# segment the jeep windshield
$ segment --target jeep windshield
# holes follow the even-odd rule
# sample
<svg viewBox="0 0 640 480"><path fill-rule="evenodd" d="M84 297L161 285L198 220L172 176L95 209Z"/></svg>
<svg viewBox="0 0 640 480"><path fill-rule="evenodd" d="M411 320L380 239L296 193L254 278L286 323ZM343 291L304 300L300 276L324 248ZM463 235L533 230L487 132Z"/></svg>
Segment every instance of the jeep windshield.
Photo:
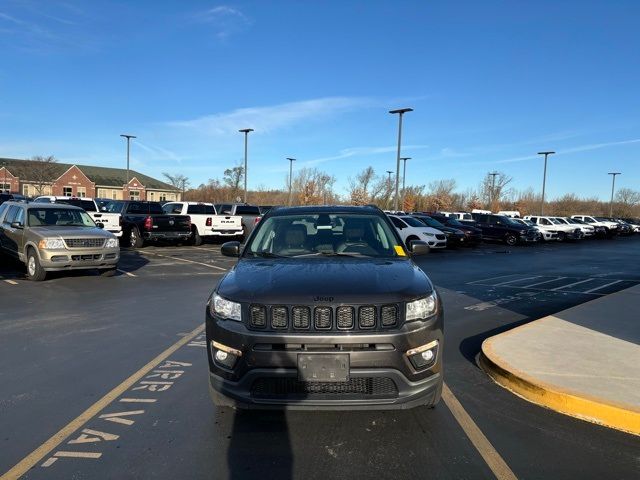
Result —
<svg viewBox="0 0 640 480"><path fill-rule="evenodd" d="M333 255L337 256L402 257L406 255L404 248L381 216L344 213L336 214L315 214L281 215L269 217L259 223L255 234L246 248L244 255L250 257L301 257Z"/></svg>
<svg viewBox="0 0 640 480"><path fill-rule="evenodd" d="M96 227L96 225L91 217L84 211L75 209L39 208L28 208L28 224L30 227L53 226L62 226L67 227L71 226L86 227Z"/></svg>

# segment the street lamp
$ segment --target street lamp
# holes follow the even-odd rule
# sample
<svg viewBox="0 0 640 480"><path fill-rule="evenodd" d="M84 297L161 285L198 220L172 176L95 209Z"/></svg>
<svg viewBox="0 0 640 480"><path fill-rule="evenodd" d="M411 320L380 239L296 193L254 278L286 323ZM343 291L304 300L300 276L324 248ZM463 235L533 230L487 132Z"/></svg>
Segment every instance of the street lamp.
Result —
<svg viewBox="0 0 640 480"><path fill-rule="evenodd" d="M391 174L394 172L392 171L386 171L388 174L388 186L391 187ZM385 206L386 207L388 208L388 199ZM390 191L390 188L389 189Z"/></svg>
<svg viewBox="0 0 640 480"><path fill-rule="evenodd" d="M296 159L287 157L287 160L291 161L290 162L290 166L289 185L289 196L288 205L291 206L292 204L292 168L293 162L297 160Z"/></svg>
<svg viewBox="0 0 640 480"><path fill-rule="evenodd" d="M538 155L544 155L544 167L543 180L542 195L540 213L541 217L544 213L545 190L546 184L546 183L547 160L548 156L556 153L555 151L546 151L542 152L538 152Z"/></svg>
<svg viewBox="0 0 640 480"><path fill-rule="evenodd" d="M611 193L610 210L610 217L612 217L613 201L614 197L615 181L616 176L621 174L621 172L609 172L608 175L612 175L612 189Z"/></svg>
<svg viewBox="0 0 640 480"><path fill-rule="evenodd" d="M120 136L127 139L127 155L126 182L127 186L128 186L130 178L129 168L130 152L130 140L133 139L137 138L136 136L127 134L121 134Z"/></svg>
<svg viewBox="0 0 640 480"><path fill-rule="evenodd" d="M247 204L247 161L248 133L255 130L248 128L239 130L240 133L244 133L244 189L244 203Z"/></svg>
<svg viewBox="0 0 640 480"><path fill-rule="evenodd" d="M404 208L405 197L406 193L405 189L406 169L406 161L412 158L413 157L402 157L399 159L403 161L403 175L402 186L402 190L403 210Z"/></svg>
<svg viewBox="0 0 640 480"><path fill-rule="evenodd" d="M399 114L398 140L397 151L396 180L395 178L395 192L394 207L396 211L398 210L399 196L399 174L401 154L401 145L402 125L402 121L404 113L411 112L414 110L411 108L403 108L389 111L390 114Z"/></svg>

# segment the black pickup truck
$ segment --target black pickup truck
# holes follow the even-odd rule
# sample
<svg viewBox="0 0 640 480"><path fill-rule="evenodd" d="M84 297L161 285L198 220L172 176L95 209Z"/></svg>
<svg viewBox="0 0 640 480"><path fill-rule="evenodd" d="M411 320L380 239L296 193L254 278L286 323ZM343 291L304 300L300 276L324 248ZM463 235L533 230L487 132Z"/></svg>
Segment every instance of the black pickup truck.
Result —
<svg viewBox="0 0 640 480"><path fill-rule="evenodd" d="M123 246L128 246L132 248L142 248L146 242L162 240L181 242L187 241L191 235L191 221L189 215L165 215L160 202L138 201L111 201L104 207L108 213L120 213L121 223L123 233L121 241Z"/></svg>

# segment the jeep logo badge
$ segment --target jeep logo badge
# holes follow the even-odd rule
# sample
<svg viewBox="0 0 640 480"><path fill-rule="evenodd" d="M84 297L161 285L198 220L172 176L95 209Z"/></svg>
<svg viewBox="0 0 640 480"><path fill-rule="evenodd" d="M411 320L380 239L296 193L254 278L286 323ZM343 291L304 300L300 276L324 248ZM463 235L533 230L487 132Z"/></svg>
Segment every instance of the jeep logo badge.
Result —
<svg viewBox="0 0 640 480"><path fill-rule="evenodd" d="M172 219L169 220L169 225L174 225L174 220Z"/></svg>
<svg viewBox="0 0 640 480"><path fill-rule="evenodd" d="M329 296L315 296L313 299L314 302L333 302L334 298L335 297Z"/></svg>

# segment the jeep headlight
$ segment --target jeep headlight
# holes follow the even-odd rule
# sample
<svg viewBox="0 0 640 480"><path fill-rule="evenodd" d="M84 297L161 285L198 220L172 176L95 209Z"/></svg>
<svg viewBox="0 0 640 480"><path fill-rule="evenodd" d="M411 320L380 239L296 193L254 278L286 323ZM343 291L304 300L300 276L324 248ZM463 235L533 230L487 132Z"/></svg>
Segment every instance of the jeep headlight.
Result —
<svg viewBox="0 0 640 480"><path fill-rule="evenodd" d="M437 310L437 300L435 290L427 297L406 303L406 309L405 320L408 321L420 319L425 319L435 314Z"/></svg>
<svg viewBox="0 0 640 480"><path fill-rule="evenodd" d="M105 244L105 248L115 248L119 246L119 243L117 238L109 238L106 242Z"/></svg>
<svg viewBox="0 0 640 480"><path fill-rule="evenodd" d="M65 249L65 244L63 240L59 238L46 238L39 241L38 246L39 249Z"/></svg>
<svg viewBox="0 0 640 480"><path fill-rule="evenodd" d="M424 234L428 237L434 237L435 235L435 234L428 232L424 232Z"/></svg>
<svg viewBox="0 0 640 480"><path fill-rule="evenodd" d="M210 307L211 313L230 320L241 321L241 305L238 303L230 301L220 296L215 292L210 303Z"/></svg>

